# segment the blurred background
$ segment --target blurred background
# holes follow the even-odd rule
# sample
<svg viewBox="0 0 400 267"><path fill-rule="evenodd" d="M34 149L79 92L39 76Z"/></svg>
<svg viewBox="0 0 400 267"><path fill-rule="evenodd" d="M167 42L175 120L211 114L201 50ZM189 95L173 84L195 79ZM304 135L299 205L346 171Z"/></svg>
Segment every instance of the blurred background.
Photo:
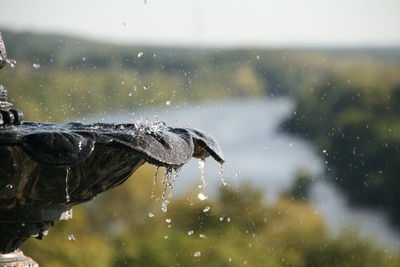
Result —
<svg viewBox="0 0 400 267"><path fill-rule="evenodd" d="M206 161L207 200L198 200L200 171L196 160L181 169L174 186L174 194L167 213L160 212L161 202L150 197L153 189L160 197L162 188L159 183L153 188L154 166L144 165L124 184L75 209L73 221L56 223L44 241L28 240L22 249L43 266L389 266L400 266L400 15L400 2L396 0L276 1L254 0L184 0L49 1L1 0L0 26L9 56L18 62L0 72L0 83L6 87L14 104L25 113L26 120L57 122L80 121L130 122L163 120L172 126L188 126L205 130L215 136L225 153L224 178L228 185L222 186L218 163ZM160 170L158 177L159 182L166 170Z"/></svg>

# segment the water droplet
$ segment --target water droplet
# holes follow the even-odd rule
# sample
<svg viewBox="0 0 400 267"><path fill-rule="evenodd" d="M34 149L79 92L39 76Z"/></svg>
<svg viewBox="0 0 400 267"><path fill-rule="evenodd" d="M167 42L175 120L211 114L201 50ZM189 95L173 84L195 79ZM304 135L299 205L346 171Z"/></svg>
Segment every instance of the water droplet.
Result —
<svg viewBox="0 0 400 267"><path fill-rule="evenodd" d="M170 237L166 235L165 237L164 235L164 239L168 239Z"/></svg>
<svg viewBox="0 0 400 267"><path fill-rule="evenodd" d="M33 65L33 68L37 69L40 68L40 64L37 63L33 63L32 67Z"/></svg>
<svg viewBox="0 0 400 267"><path fill-rule="evenodd" d="M171 103L171 101L166 101L165 103L166 105L170 105Z"/></svg>
<svg viewBox="0 0 400 267"><path fill-rule="evenodd" d="M149 86L148 85L144 85L143 88L144 90L148 90L149 88Z"/></svg>
<svg viewBox="0 0 400 267"><path fill-rule="evenodd" d="M75 241L75 239L74 235L70 234L72 235L68 235L67 239L70 241Z"/></svg>
<svg viewBox="0 0 400 267"><path fill-rule="evenodd" d="M192 235L194 232L195 231L192 230L188 231L188 235Z"/></svg>
<svg viewBox="0 0 400 267"><path fill-rule="evenodd" d="M235 178L239 176L240 176L240 171L236 171L234 174L234 176Z"/></svg>
<svg viewBox="0 0 400 267"><path fill-rule="evenodd" d="M208 196L201 192L201 193L198 194L198 198L202 201L208 199Z"/></svg>
<svg viewBox="0 0 400 267"><path fill-rule="evenodd" d="M166 223L171 223L172 220L170 218L166 218L165 222L166 220Z"/></svg>
<svg viewBox="0 0 400 267"><path fill-rule="evenodd" d="M153 213L148 213L148 215L151 219L152 218L155 216Z"/></svg>
<svg viewBox="0 0 400 267"><path fill-rule="evenodd" d="M12 189L13 187L13 185L11 184L7 184L6 187L8 189Z"/></svg>
<svg viewBox="0 0 400 267"><path fill-rule="evenodd" d="M210 209L210 207L208 206L204 208L203 211L204 212L208 212Z"/></svg>
<svg viewBox="0 0 400 267"><path fill-rule="evenodd" d="M205 239L206 237L206 235L204 234L199 234L199 237Z"/></svg>
<svg viewBox="0 0 400 267"><path fill-rule="evenodd" d="M224 220L224 216L222 216L218 218L220 219L218 220L223 221Z"/></svg>
<svg viewBox="0 0 400 267"><path fill-rule="evenodd" d="M229 216L227 219L228 224L231 220L231 218Z"/></svg>
<svg viewBox="0 0 400 267"><path fill-rule="evenodd" d="M84 57L83 56L82 61L86 61L86 59L88 58Z"/></svg>
<svg viewBox="0 0 400 267"><path fill-rule="evenodd" d="M138 58L142 57L144 53L143 52L139 52L137 55Z"/></svg>
<svg viewBox="0 0 400 267"><path fill-rule="evenodd" d="M10 59L6 59L6 63L8 63L12 69L13 68L15 67L17 63L16 60Z"/></svg>
<svg viewBox="0 0 400 267"><path fill-rule="evenodd" d="M196 257L200 257L201 256L201 252L199 251L195 251L197 252L194 252L193 256Z"/></svg>
<svg viewBox="0 0 400 267"><path fill-rule="evenodd" d="M260 58L260 56L257 55L256 58L258 61Z"/></svg>
<svg viewBox="0 0 400 267"><path fill-rule="evenodd" d="M163 202L162 200L161 209L165 214L167 212L168 208L169 201L168 200L164 200Z"/></svg>

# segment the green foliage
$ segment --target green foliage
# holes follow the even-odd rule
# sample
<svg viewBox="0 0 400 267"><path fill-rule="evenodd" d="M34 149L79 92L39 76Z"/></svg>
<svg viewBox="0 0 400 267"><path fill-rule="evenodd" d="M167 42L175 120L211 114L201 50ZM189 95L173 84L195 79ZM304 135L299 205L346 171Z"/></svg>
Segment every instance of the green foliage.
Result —
<svg viewBox="0 0 400 267"><path fill-rule="evenodd" d="M376 246L370 241L361 239L356 232L343 232L338 238L329 235L321 219L307 203L294 201L283 197L274 204L267 205L262 193L249 186L244 185L237 189L228 187L222 187L216 200L199 201L194 191L172 199L167 213L160 212L160 201L150 198L153 185L151 179L154 169L146 166L141 168L123 185L105 194L83 208L79 208L72 221L58 224L52 229L45 241L29 240L23 250L38 261L43 266L212 266L291 266L397 266L400 262L399 255L384 250ZM161 193L161 186L157 185L155 192L158 197ZM70 241L66 238L70 234L74 234L76 241ZM149 212L155 214L152 218L148 217ZM200 252L200 256L195 257L195 252ZM172 219L170 223L165 222L167 218ZM211 207L207 212L203 209L207 207ZM158 180L162 176L161 171Z"/></svg>
<svg viewBox="0 0 400 267"><path fill-rule="evenodd" d="M214 56L220 52L187 49L147 47L143 48L106 45L57 36L20 34L3 32L9 55L19 62L15 68L6 68L0 72L0 82L8 88L11 99L25 113L28 120L58 121L123 109L132 109L145 106L164 105L167 101L173 105L178 105L183 102L193 102L231 97L254 97L265 95L265 84L257 74L257 69L243 58L236 64L224 64L223 69L214 63ZM34 68L32 64L40 64L40 68ZM139 52L144 54L138 57Z"/></svg>
<svg viewBox="0 0 400 267"><path fill-rule="evenodd" d="M354 203L364 205L386 209L390 212L395 223L400 225L400 215L398 211L400 206L400 181L398 177L400 170L399 162L400 158L400 68L395 65L388 65L384 68L373 66L364 66L359 70L346 70L346 74L331 73L316 82L313 87L299 91L296 114L284 127L311 140L322 150L328 151L325 155L329 170L333 170L332 175L337 183L347 192Z"/></svg>
<svg viewBox="0 0 400 267"><path fill-rule="evenodd" d="M366 50L246 49L200 49L165 47L144 47L126 46L97 43L64 36L46 35L3 31L3 35L10 57L16 59L18 63L16 68L5 68L0 73L0 81L9 91L10 96L14 102L25 114L28 120L58 121L87 116L120 109L132 109L150 105L160 106L171 100L171 105L178 105L184 102L194 102L236 97L258 97L268 95L296 95L299 90L312 88L316 81L331 71L346 73L357 67L364 78L371 76L367 69L384 61L397 66L400 58L397 49ZM380 78L385 81L391 79L387 72ZM40 68L34 68L33 63L40 64ZM143 56L137 56L141 51Z"/></svg>

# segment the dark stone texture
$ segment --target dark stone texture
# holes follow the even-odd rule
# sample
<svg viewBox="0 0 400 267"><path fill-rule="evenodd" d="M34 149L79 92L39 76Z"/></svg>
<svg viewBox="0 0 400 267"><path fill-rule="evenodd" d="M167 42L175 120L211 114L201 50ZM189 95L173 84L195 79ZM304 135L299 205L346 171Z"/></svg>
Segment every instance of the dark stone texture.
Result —
<svg viewBox="0 0 400 267"><path fill-rule="evenodd" d="M74 205L91 199L98 194L122 183L140 166L146 162L156 165L177 168L189 161L192 156L204 158L210 155L222 163L223 157L220 149L213 138L206 133L191 129L162 127L152 131L148 126L142 126L138 124L88 124L72 123L65 125L25 122L20 125L0 129L0 205L0 209L11 209L21 207L50 207L64 205Z"/></svg>

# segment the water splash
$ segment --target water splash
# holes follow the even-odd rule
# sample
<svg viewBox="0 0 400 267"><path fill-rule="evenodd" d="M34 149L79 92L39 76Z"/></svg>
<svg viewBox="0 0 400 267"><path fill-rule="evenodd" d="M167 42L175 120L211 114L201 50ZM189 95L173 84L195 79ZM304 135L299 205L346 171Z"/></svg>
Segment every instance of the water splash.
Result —
<svg viewBox="0 0 400 267"><path fill-rule="evenodd" d="M68 185L70 173L71 170L69 165L67 168L66 166L66 170L65 187L65 196L67 204L69 202L70 202L69 185Z"/></svg>
<svg viewBox="0 0 400 267"><path fill-rule="evenodd" d="M140 133L150 134L159 132L163 131L167 129L165 122L159 121L152 121L141 119L135 121L134 126L135 130Z"/></svg>
<svg viewBox="0 0 400 267"><path fill-rule="evenodd" d="M155 215L154 214L150 212L151 213L148 213L149 218L153 218Z"/></svg>
<svg viewBox="0 0 400 267"><path fill-rule="evenodd" d="M188 231L188 235L192 235L194 232L195 231L192 230Z"/></svg>
<svg viewBox="0 0 400 267"><path fill-rule="evenodd" d="M72 235L68 235L67 239L70 241L75 241L75 236L71 234Z"/></svg>
<svg viewBox="0 0 400 267"><path fill-rule="evenodd" d="M204 213L209 211L210 209L210 207L208 206L204 208L203 211Z"/></svg>
<svg viewBox="0 0 400 267"><path fill-rule="evenodd" d="M33 68L37 69L40 68L40 64L36 63L34 63L32 64Z"/></svg>

